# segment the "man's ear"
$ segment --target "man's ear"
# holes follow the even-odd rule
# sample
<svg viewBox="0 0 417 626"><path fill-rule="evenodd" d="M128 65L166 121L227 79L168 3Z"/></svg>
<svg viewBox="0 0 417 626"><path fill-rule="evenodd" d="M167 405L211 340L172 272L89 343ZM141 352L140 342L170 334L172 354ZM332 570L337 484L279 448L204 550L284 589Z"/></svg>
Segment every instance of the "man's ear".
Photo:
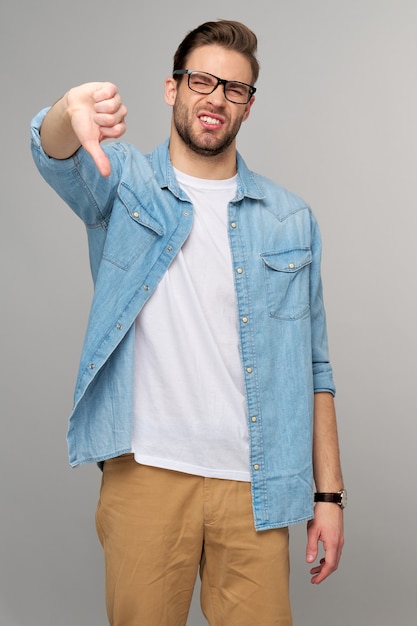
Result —
<svg viewBox="0 0 417 626"><path fill-rule="evenodd" d="M168 105L173 106L175 102L176 98L177 90L177 82L174 78L170 77L165 80L165 86L164 93L165 101Z"/></svg>

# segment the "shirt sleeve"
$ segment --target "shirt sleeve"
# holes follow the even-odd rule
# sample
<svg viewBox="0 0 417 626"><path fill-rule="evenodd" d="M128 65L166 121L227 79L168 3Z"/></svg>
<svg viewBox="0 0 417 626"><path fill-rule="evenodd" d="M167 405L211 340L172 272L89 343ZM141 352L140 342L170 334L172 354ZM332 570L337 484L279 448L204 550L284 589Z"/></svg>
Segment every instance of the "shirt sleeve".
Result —
<svg viewBox="0 0 417 626"><path fill-rule="evenodd" d="M334 396L336 392L332 369L329 357L328 339L321 272L321 262L322 242L318 224L312 215L312 260L310 280L311 333L312 343L312 359L314 392L329 392Z"/></svg>
<svg viewBox="0 0 417 626"><path fill-rule="evenodd" d="M114 199L120 180L126 150L121 142L102 146L111 161L111 173L109 177L102 177L90 155L81 147L71 158L60 160L49 157L42 148L40 131L44 118L51 107L45 107L32 119L31 128L31 149L34 162L41 175L45 180L74 212L90 227L107 224L112 208Z"/></svg>

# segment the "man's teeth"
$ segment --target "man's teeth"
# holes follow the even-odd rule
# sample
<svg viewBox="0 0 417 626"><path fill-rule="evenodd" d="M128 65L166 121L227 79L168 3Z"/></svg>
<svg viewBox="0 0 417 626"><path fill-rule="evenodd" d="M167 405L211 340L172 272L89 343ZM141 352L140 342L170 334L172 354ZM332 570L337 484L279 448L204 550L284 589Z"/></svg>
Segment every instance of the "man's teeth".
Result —
<svg viewBox="0 0 417 626"><path fill-rule="evenodd" d="M208 116L201 116L201 120L205 122L205 123L212 124L220 124L220 121L217 119L212 118Z"/></svg>

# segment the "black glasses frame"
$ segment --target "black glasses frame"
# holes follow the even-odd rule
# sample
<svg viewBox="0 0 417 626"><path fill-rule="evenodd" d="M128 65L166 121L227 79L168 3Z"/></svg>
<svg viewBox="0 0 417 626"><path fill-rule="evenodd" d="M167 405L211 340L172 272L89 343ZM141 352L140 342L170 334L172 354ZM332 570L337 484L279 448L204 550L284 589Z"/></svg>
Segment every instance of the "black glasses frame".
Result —
<svg viewBox="0 0 417 626"><path fill-rule="evenodd" d="M235 104L247 104L256 91L255 87L249 84L239 81L222 79L210 73L197 70L182 69L184 70L173 70L173 76L178 75L188 75L188 85L189 89L196 93L200 93L202 95L208 95L212 93L216 90L219 85L223 85L224 94L225 98L229 101ZM190 86L190 78L193 73L204 74L216 79L217 83L210 91L201 92ZM243 102L237 102L229 98L226 91L228 83L243 85L249 89L249 94L247 100Z"/></svg>

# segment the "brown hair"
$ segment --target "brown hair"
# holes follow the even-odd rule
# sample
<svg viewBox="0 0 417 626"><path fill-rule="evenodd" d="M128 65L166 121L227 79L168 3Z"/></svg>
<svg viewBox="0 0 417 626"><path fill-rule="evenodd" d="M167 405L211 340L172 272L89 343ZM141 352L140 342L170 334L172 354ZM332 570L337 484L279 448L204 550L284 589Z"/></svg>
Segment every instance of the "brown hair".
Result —
<svg viewBox="0 0 417 626"><path fill-rule="evenodd" d="M256 57L257 45L257 37L250 29L240 22L228 20L219 20L204 23L188 33L178 47L174 55L173 70L186 69L186 64L187 58L192 51L197 48L204 45L212 45L216 44L236 51L242 54L250 63L252 71L254 84L258 78L260 66Z"/></svg>

